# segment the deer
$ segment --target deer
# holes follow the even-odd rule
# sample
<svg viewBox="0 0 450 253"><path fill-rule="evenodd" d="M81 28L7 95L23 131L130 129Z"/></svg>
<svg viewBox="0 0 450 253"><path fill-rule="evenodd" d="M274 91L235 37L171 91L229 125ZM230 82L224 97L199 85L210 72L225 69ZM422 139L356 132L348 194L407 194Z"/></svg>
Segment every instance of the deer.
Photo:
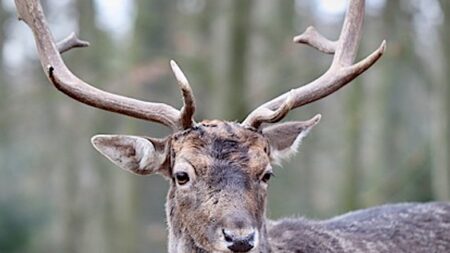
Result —
<svg viewBox="0 0 450 253"><path fill-rule="evenodd" d="M274 172L271 164L281 161L295 152L302 141L321 118L319 114L306 121L279 122L292 110L321 99L337 91L374 65L383 54L386 47L385 41L372 53L355 64L363 24L365 0L350 0L339 39L334 41L328 39L311 26L303 33L293 38L294 42L308 45L324 53L333 54L333 60L328 70L316 80L278 96L256 108L241 123L218 120L204 120L198 123L193 118L196 107L194 96L189 82L177 63L170 61L170 65L181 91L183 102L182 109L177 109L164 103L146 102L100 90L81 80L71 72L62 59L62 53L77 47L89 46L88 42L81 40L74 34L58 43L54 41L39 0L15 0L19 19L25 22L33 32L41 65L51 84L68 96L82 103L101 109L161 124L172 129L173 133L164 138L124 135L96 135L91 140L94 147L116 165L126 171L139 175L160 174L170 183L166 204L166 212L168 227L168 253L225 253L229 252L290 253L391 253L395 252L422 253L450 253L450 203L442 202L388 204L355 211L325 220L310 220L305 218L270 220L266 217L266 208L268 184Z"/></svg>

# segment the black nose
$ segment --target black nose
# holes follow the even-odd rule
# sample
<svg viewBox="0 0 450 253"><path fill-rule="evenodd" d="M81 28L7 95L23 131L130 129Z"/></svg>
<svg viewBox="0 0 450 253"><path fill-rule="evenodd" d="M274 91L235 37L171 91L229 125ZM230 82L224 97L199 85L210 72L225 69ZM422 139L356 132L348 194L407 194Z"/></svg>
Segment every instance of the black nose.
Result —
<svg viewBox="0 0 450 253"><path fill-rule="evenodd" d="M222 230L224 237L225 241L227 242L229 246L228 247L231 251L236 252L249 252L254 246L255 233L253 232L247 235L241 236L236 234L231 231L227 230L223 229L225 230Z"/></svg>

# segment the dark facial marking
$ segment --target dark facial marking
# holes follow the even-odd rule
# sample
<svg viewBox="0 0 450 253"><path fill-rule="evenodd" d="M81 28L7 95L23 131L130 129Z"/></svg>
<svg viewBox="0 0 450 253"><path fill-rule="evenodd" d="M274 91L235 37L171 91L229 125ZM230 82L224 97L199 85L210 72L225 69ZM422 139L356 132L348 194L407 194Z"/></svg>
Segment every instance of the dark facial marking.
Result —
<svg viewBox="0 0 450 253"><path fill-rule="evenodd" d="M226 160L232 158L237 158L233 155L246 156L248 152L248 148L237 141L236 140L228 139L217 138L213 140L213 141L211 149L211 156L213 159Z"/></svg>
<svg viewBox="0 0 450 253"><path fill-rule="evenodd" d="M235 188L250 190L250 179L248 175L244 172L242 168L235 164L230 164L224 161L216 161L212 165L208 184L221 189L237 189Z"/></svg>

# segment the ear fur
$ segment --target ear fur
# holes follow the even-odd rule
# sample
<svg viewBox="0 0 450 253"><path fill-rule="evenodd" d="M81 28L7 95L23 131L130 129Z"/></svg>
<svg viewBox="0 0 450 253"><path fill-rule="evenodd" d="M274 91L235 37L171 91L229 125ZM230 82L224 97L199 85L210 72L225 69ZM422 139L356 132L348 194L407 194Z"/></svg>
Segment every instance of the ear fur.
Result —
<svg viewBox="0 0 450 253"><path fill-rule="evenodd" d="M300 121L281 123L269 126L262 129L262 133L269 141L270 146L271 150L271 158L275 163L279 163L293 154L296 153L301 142L307 135L312 128L319 122L321 118L321 114L319 114L307 121Z"/></svg>
<svg viewBox="0 0 450 253"><path fill-rule="evenodd" d="M124 135L96 135L91 140L91 142L98 151L119 167L127 171L140 175L146 175L154 173L160 173L164 175L168 175L168 139L158 139Z"/></svg>

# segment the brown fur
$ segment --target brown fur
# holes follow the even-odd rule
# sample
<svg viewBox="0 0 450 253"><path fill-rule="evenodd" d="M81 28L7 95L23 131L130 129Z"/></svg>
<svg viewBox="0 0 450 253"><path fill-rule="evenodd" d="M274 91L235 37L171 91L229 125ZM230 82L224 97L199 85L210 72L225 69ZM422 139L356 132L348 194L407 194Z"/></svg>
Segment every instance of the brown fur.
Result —
<svg viewBox="0 0 450 253"><path fill-rule="evenodd" d="M266 187L260 183L260 179L270 161L267 154L268 142L262 135L253 130L244 128L237 124L218 121L202 122L196 127L177 134L172 138L171 145L172 158L174 163L182 159L193 165L196 178L192 185L187 190L180 190L173 179L167 201L167 213L171 230L173 230L170 240L177 241L181 240L186 252L202 252L200 250L213 251L214 247L212 239L218 240L213 233L223 224L225 218L229 217L255 227L261 230L264 226L264 213L266 198ZM179 246L171 245L171 249Z"/></svg>

